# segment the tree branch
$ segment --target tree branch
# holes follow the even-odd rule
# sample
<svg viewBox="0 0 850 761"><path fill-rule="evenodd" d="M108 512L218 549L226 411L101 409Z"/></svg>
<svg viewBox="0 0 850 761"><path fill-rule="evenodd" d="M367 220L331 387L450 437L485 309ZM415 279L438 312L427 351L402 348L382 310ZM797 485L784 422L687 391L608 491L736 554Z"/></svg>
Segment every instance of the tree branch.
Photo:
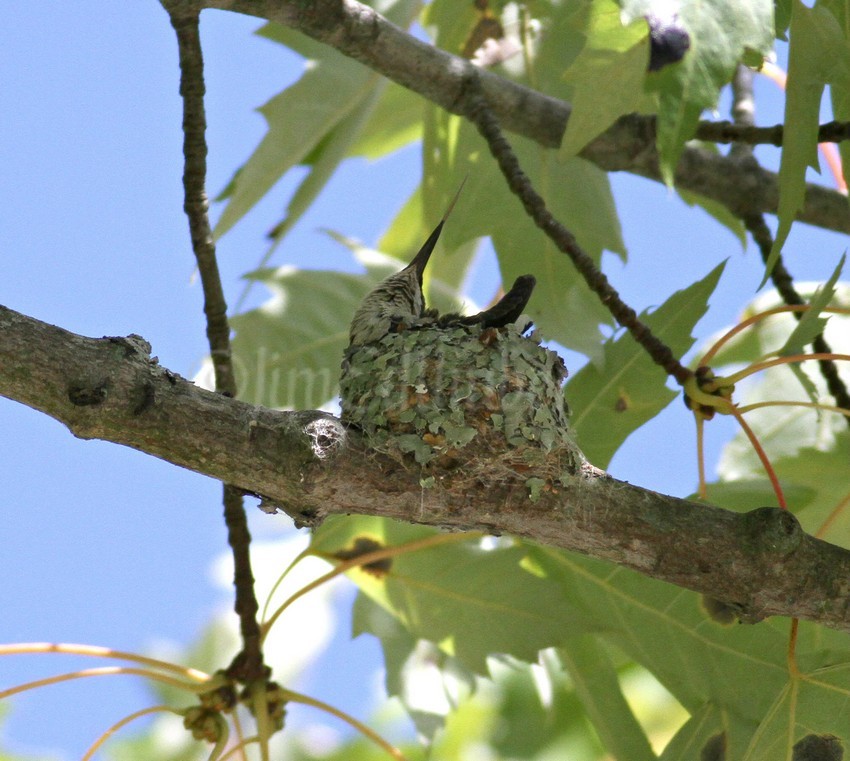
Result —
<svg viewBox="0 0 850 761"><path fill-rule="evenodd" d="M188 221L192 245L201 279L207 327L206 331L214 370L216 392L235 398L237 391L230 340L230 328L225 300L208 213L209 204L206 189L206 160L207 156L204 67L197 11L190 10L182 13L170 13L170 19L178 41L180 77L180 94L183 102L184 208ZM224 518L234 563L235 611L239 619L243 647L226 670L227 675L245 684L269 678L270 670L264 663L261 634L257 616L259 609L255 591L250 552L251 537L248 527L242 491L225 481L223 487Z"/></svg>
<svg viewBox="0 0 850 761"><path fill-rule="evenodd" d="M17 362L0 362L0 395L22 402L63 422L77 437L102 439L126 445L265 497L300 521L320 520L330 514L368 514L451 529L505 533L607 560L732 604L743 621L754 622L771 615L794 616L850 632L850 552L804 534L792 514L769 507L742 514L655 493L597 473L576 476L573 483L532 503L523 483L489 484L471 494L466 486L453 486L448 475L430 489L422 489L419 472L370 452L332 416L319 412L277 412L208 392L159 366L149 355L150 346L140 337L90 339L82 337L0 306L0 356L14 356Z"/></svg>
<svg viewBox="0 0 850 761"><path fill-rule="evenodd" d="M314 0L308 4L298 0L163 0L165 5L228 10L284 24L334 48L449 111L461 115L463 90L473 64L408 35L370 8L354 0ZM739 215L777 212L779 193L778 176L750 162L742 162L698 147L686 146L675 173L675 184L680 188L717 201ZM480 74L483 93L504 129L531 139L547 148L559 147L571 110L570 104L518 84L483 69ZM634 115L623 117L579 154L606 171L626 171L661 183L662 179L655 143L655 119ZM800 221L835 231L850 233L850 209L847 198L838 191L807 183L804 206L797 216Z"/></svg>
<svg viewBox="0 0 850 761"><path fill-rule="evenodd" d="M699 124L695 135L696 139L723 144L740 143L752 146L762 144L782 146L784 138L784 125L780 124L768 127L759 127L751 123L747 124L727 121L704 121ZM832 121L819 125L817 143L832 142L836 143L850 140L850 123L845 122Z"/></svg>

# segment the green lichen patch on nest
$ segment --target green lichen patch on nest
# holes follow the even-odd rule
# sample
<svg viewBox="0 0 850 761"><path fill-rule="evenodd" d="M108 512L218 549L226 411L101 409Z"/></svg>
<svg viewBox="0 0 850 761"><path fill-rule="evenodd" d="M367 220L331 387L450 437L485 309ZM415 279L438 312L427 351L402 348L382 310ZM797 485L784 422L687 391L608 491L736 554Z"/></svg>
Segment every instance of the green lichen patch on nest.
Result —
<svg viewBox="0 0 850 761"><path fill-rule="evenodd" d="M373 448L393 454L410 454L419 463L450 468L475 456L508 454L512 460L529 465L555 449L578 452L571 438L562 387L567 371L560 357L531 338L524 337L513 325L497 329L475 326L427 327L388 334L378 341L350 349L344 360L340 385L343 422L359 427Z"/></svg>

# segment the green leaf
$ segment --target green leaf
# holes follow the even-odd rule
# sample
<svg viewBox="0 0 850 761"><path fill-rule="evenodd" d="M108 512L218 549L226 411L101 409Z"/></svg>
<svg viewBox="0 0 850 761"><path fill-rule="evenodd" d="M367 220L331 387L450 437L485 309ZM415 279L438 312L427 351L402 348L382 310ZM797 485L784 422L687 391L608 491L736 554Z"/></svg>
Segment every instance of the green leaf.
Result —
<svg viewBox="0 0 850 761"><path fill-rule="evenodd" d="M726 227L739 241L743 252L746 248L747 242L746 229L739 216L734 214L722 203L679 187L676 190L680 198L690 207L697 205L701 208L719 223ZM703 149L718 152L716 147L706 147Z"/></svg>
<svg viewBox="0 0 850 761"><path fill-rule="evenodd" d="M450 250L468 241L490 235L498 256L504 284L508 287L517 276L532 273L538 282L527 311L543 335L563 345L597 357L602 339L598 324L610 322L610 316L584 282L569 259L529 219L518 200L509 190L485 143L472 126L440 113L434 113L434 118L426 127L424 150L426 159L425 173L431 183L425 195L425 211L438 217L464 177L468 178L455 212L464 224L447 224L444 234L445 244ZM602 171L579 158L560 163L553 152L542 151L527 140L512 137L511 142L521 165L539 193L547 200L550 210L576 237L585 250L598 262L604 249L623 254L624 247L607 176Z"/></svg>
<svg viewBox="0 0 850 761"><path fill-rule="evenodd" d="M273 251L282 241L287 233L305 213L333 175L341 162L351 151L352 144L363 129L366 122L371 116L380 97L385 88L385 83L377 81L371 93L326 134L314 151L307 176L301 182L288 202L285 217L275 228L273 234L274 242L259 265L264 266L269 259Z"/></svg>
<svg viewBox="0 0 850 761"><path fill-rule="evenodd" d="M746 512L763 506L776 504L776 497L771 484L766 478L759 479L753 478L731 481L722 481L707 485L707 502L738 512ZM787 501L793 508L795 513L812 503L816 495L816 489L806 485L783 480L782 485ZM697 495L691 495L690 499L698 499Z"/></svg>
<svg viewBox="0 0 850 761"><path fill-rule="evenodd" d="M847 683L850 676L850 665L846 662L804 673L793 679L789 679L784 688L774 695L773 703L766 710L764 720L754 735L746 753L742 757L743 761L772 761L778 758L790 758L788 752L797 741L812 733L836 736L845 748L850 740L850 721L846 708Z"/></svg>
<svg viewBox="0 0 850 761"><path fill-rule="evenodd" d="M720 89L730 81L739 62L753 52L766 56L771 51L773 43L773 3L769 0L716 0L710 3L699 0L684 0L675 6L679 21L689 34L690 46L682 61L668 66L648 77L647 82L650 90L658 93L659 103L657 140L663 177L670 184L685 142L691 138L702 112L716 106ZM669 12L669 6L663 10L648 0L623 0L623 18L627 22L651 12Z"/></svg>
<svg viewBox="0 0 850 761"><path fill-rule="evenodd" d="M697 758L703 761L723 761L727 756L720 752L711 753L709 748L725 747L725 737L731 724L741 724L740 719L731 716L711 703L707 703L691 715L690 719L682 726L665 748L658 761L692 761ZM739 735L751 733L755 727L751 723L745 730L734 733Z"/></svg>
<svg viewBox="0 0 850 761"><path fill-rule="evenodd" d="M431 741L435 733L444 727L446 718L455 707L461 697L471 694L475 687L474 676L455 659L427 641L418 639L386 610L364 594L358 594L352 610L352 635L356 637L366 632L378 635L384 657L386 690L389 696L398 698L414 722L419 733Z"/></svg>
<svg viewBox="0 0 850 761"><path fill-rule="evenodd" d="M558 657L569 674L575 689L595 729L612 757L632 761L654 761L656 757L643 730L628 705L622 693L618 676L610 658L592 635L571 635L566 645L558 649Z"/></svg>
<svg viewBox="0 0 850 761"><path fill-rule="evenodd" d="M819 170L817 143L820 104L824 87L829 84L846 92L850 84L850 48L835 17L822 3L808 9L798 0L794 0L792 7L783 143L779 177L780 194L777 213L779 222L774 242L766 267L762 285L766 281L787 238L794 219L804 202L806 169L810 167Z"/></svg>
<svg viewBox="0 0 850 761"><path fill-rule="evenodd" d="M381 577L358 571L352 574L362 591L397 618L415 637L431 641L474 673L487 674L487 656L501 653L532 662L541 649L562 643L568 630L575 630L575 616L569 604L565 604L558 585L532 573L523 566L526 550L518 545L485 550L476 544L451 540L394 557L390 571ZM365 535L389 547L429 536L439 536L433 530L360 516L328 520L314 534L313 546L318 550L331 553L348 548L355 538ZM423 492L423 509L427 509L427 492Z"/></svg>
<svg viewBox="0 0 850 761"><path fill-rule="evenodd" d="M292 202L289 212L293 222L312 201L344 157L349 154L359 135L366 126L375 124L369 118L379 103L378 95L384 89L381 77L330 47L307 41L293 31L277 25L270 25L262 29L263 35L306 55L305 71L300 80L271 99L259 109L268 124L268 131L249 159L237 172L228 187L229 200L215 227L215 235L220 238L251 209L290 168L303 163L313 164L315 170L302 185L299 197ZM419 9L419 0L393 0L379 5L391 21L407 27ZM405 137L410 134L408 120L398 120L407 128ZM397 93L390 88L392 99L398 104Z"/></svg>
<svg viewBox="0 0 850 761"><path fill-rule="evenodd" d="M727 759L783 759L774 742L778 737L799 739L806 731L828 732L850 739L850 720L845 703L847 673L850 668L850 652L844 634L801 622L795 655L802 677L788 674L788 620L772 619L757 626L723 626L707 616L698 595L606 563L544 547L530 549L530 557L550 579L560 582L566 598L578 612L584 629L598 627L602 637L652 672L692 715L701 714L706 723L702 734L689 729L691 742L697 742L725 728L727 735ZM796 694L798 704L788 704L788 696ZM726 716L724 726L714 724Z"/></svg>
<svg viewBox="0 0 850 761"><path fill-rule="evenodd" d="M629 333L625 333L604 343L602 361L588 363L568 382L565 393L573 411L571 423L579 444L589 461L602 468L606 467L614 453L630 433L660 412L677 394L666 387L667 377L663 369L654 364L644 349L637 344ZM714 290L724 267L721 263L704 278L674 294L653 313L640 315L656 336L667 344L676 356L681 356L693 345L691 330L706 311L708 299Z"/></svg>
<svg viewBox="0 0 850 761"><path fill-rule="evenodd" d="M639 19L626 26L621 22L619 5L613 0L594 0L587 24L587 40L585 46L564 74L565 81L573 87L572 109L560 150L560 158L565 159L577 155L582 148L604 131L622 115L635 112L649 113L655 110L655 99L643 92L649 54L647 21Z"/></svg>
<svg viewBox="0 0 850 761"><path fill-rule="evenodd" d="M367 69L352 65L348 59L330 48L325 48L322 59L313 62L298 82L274 97L259 109L268 123L268 131L252 155L234 178L234 189L215 227L216 236L221 237L258 202L289 169L303 162L322 140L369 96L377 81L377 75L370 75Z"/></svg>
<svg viewBox="0 0 850 761"><path fill-rule="evenodd" d="M824 332L827 319L820 317L824 309L833 301L835 294L835 286L841 274L847 255L842 255L836 268L830 277L815 293L809 301L809 309L803 313L796 326L778 353L783 356L788 356L802 353L805 347L811 344L816 337Z"/></svg>
<svg viewBox="0 0 850 761"><path fill-rule="evenodd" d="M271 299L258 308L232 318L231 325L235 332L233 348L240 398L254 404L295 409L311 409L328 402L337 394L340 365L348 339L350 321L360 302L376 283L397 269L394 261L374 252L360 250L358 257L368 271L360 275L312 270L303 270L290 266L256 271L245 276L249 280L264 284L272 293Z"/></svg>

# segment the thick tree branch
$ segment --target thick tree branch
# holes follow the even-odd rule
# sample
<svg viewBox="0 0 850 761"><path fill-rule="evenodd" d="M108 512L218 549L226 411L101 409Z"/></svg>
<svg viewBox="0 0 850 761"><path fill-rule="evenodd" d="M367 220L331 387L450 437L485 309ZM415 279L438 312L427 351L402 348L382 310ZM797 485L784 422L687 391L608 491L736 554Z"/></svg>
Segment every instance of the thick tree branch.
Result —
<svg viewBox="0 0 850 761"><path fill-rule="evenodd" d="M313 0L309 4L296 0L162 0L167 7L217 8L246 14L284 24L334 48L453 113L462 115L468 108L463 99L465 83L472 64L407 34L370 8L354 0ZM743 162L693 146L685 147L674 178L680 188L720 202L737 215L776 213L779 195L777 175L751 162ZM552 148L559 147L571 109L569 104L510 81L488 71L480 71L481 86L489 104L505 129ZM655 122L651 117L625 116L583 150L581 156L607 171L624 171L662 182L655 142ZM798 215L799 221L836 231L850 233L850 208L846 197L837 191L807 183L804 206Z"/></svg>
<svg viewBox="0 0 850 761"><path fill-rule="evenodd" d="M53 416L81 438L97 438L123 444L263 496L300 520L315 520L331 514L369 514L452 529L507 533L613 562L732 604L746 622L772 615L794 616L850 632L850 552L804 534L792 514L771 508L741 514L665 496L598 474L577 475L573 484L532 503L523 484L498 484L470 492L468 486L452 486L450 478L440 479L433 488L422 489L418 473L361 448L354 434L347 434L338 419L320 412L277 412L205 391L161 367L149 355L149 346L139 337L90 339L73 334L0 306L0 357L16 360L0 362L0 394Z"/></svg>

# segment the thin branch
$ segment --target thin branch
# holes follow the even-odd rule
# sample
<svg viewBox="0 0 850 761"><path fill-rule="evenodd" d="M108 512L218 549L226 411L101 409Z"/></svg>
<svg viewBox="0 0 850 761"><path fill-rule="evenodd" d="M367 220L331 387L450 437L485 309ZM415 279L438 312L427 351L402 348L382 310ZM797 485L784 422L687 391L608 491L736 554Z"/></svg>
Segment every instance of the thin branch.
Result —
<svg viewBox="0 0 850 761"><path fill-rule="evenodd" d="M780 124L768 127L758 127L753 124L742 124L726 121L701 121L698 126L694 137L702 141L723 144L735 143L752 145L766 144L779 147L783 144L784 134L784 126ZM817 143L839 143L850 139L850 122L830 121L819 126Z"/></svg>
<svg viewBox="0 0 850 761"><path fill-rule="evenodd" d="M188 219L193 250L197 261L204 295L204 308L207 324L206 330L215 374L216 391L228 397L235 397L237 391L230 342L230 326L208 213L209 204L205 186L207 146L206 133L204 68L199 29L199 16L196 11L168 13L178 39L180 70L180 93L183 100L184 209ZM260 628L257 616L259 608L255 593L250 556L250 538L241 490L225 482L223 486L224 517L234 561L235 610L239 618L243 647L228 669L228 676L245 683L267 678L270 672L263 659Z"/></svg>
<svg viewBox="0 0 850 761"><path fill-rule="evenodd" d="M294 28L354 59L455 114L462 114L462 97L472 64L403 32L371 8L354 0L242 0L164 0L167 4L227 10L266 19ZM757 213L777 213L779 194L778 175L753 164L740 162L699 147L685 146L674 178L677 187L723 203L738 215ZM547 148L559 147L571 110L571 104L520 85L487 70L480 72L481 86L488 103L504 129L529 138ZM650 117L632 115L623 117L581 151L581 156L606 171L626 171L659 182L663 182L655 141L655 119ZM846 197L835 190L807 183L804 205L797 217L800 222L850 234L850 211Z"/></svg>
<svg viewBox="0 0 850 761"><path fill-rule="evenodd" d="M275 412L204 390L159 366L149 355L150 348L140 337L86 339L0 306L0 356L15 356L16 363L0 362L0 394L40 410L67 425L76 436L114 441L264 496L301 521L316 520L331 514L364 514L458 530L511 534L553 547L577 551L713 597L733 606L743 621L755 621L770 615L795 616L850 632L850 552L804 534L792 514L772 509L740 514L704 504L669 497L601 475L576 475L568 484L531 502L525 483L493 483L476 490L476 499L470 499L468 485L443 478L429 490L421 487L419 469L405 467L360 447L358 438L331 416L320 412Z"/></svg>
<svg viewBox="0 0 850 761"><path fill-rule="evenodd" d="M639 319L636 311L626 304L588 254L580 247L572 233L559 222L546 207L545 200L536 192L503 134L481 90L477 74L470 76L470 84L467 97L467 115L485 139L511 190L521 201L526 211L535 223L573 263L588 285L621 326L625 327L656 363L682 385L693 374L680 363L668 346L650 331L648 326Z"/></svg>

